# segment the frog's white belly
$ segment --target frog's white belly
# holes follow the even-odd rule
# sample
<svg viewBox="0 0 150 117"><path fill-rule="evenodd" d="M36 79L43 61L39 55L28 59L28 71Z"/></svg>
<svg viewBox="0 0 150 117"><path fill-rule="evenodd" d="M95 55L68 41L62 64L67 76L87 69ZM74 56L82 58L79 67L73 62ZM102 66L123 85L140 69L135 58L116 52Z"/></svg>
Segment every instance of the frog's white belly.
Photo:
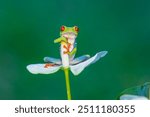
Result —
<svg viewBox="0 0 150 117"><path fill-rule="evenodd" d="M74 45L76 36L72 37L70 40L68 37L68 42L67 44L66 42L61 42L61 44L60 51L62 52L60 52L62 60L62 66L65 68L69 68L70 60L71 59L70 55L66 54L68 53L63 53L67 51L67 49L63 47L66 46L68 49L68 43L69 43L70 44L71 44L69 48L69 52L70 52L74 49Z"/></svg>
<svg viewBox="0 0 150 117"><path fill-rule="evenodd" d="M61 45L60 49L61 53L59 54L61 54L62 62L62 66L65 68L69 68L69 55L64 53L64 52L68 51L63 47L66 46L67 48L67 44L65 43L61 43Z"/></svg>
<svg viewBox="0 0 150 117"><path fill-rule="evenodd" d="M67 51L66 47L65 49L64 46L68 47L68 45L67 44L63 42L62 44L61 42L60 52L61 50L60 55L61 53L62 62L62 66L65 68L69 68L70 58L70 57L67 53L63 53ZM72 44L71 45L69 49L69 51L70 53L73 49L74 48Z"/></svg>
<svg viewBox="0 0 150 117"><path fill-rule="evenodd" d="M69 66L69 55L68 54L64 54L64 51L65 53L66 49L64 49L63 45L65 44L61 44L61 55L62 61L62 65L64 68L68 68Z"/></svg>

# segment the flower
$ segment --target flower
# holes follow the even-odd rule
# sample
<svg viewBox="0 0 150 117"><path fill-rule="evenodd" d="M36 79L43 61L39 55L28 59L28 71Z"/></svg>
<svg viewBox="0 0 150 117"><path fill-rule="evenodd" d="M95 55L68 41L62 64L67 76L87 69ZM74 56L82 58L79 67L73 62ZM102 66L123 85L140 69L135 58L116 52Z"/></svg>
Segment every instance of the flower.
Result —
<svg viewBox="0 0 150 117"><path fill-rule="evenodd" d="M76 75L80 74L85 68L91 64L95 63L96 62L101 58L105 56L107 53L107 51L102 51L97 53L95 56L91 57L88 55L84 55L74 59L75 54L77 49L76 46L76 38L78 34L79 29L77 26L71 27L62 26L60 29L60 37L54 40L54 43L60 43L60 51L61 59L58 59L50 57L44 57L44 62L46 62L47 63L32 64L28 65L27 68L30 73L35 74L51 74L56 72L60 69L64 70L66 81L67 96L68 100L71 100L71 94L69 76L69 68L73 74Z"/></svg>
<svg viewBox="0 0 150 117"><path fill-rule="evenodd" d="M62 64L62 60L60 59L58 59L50 57L44 57L44 61L48 63L31 64L27 66L28 71L32 73L33 74L51 74L56 72L60 69L62 68L64 69ZM70 63L68 68L69 68L74 75L77 75L81 73L85 68L91 64L95 63L96 62L101 58L105 56L107 53L107 51L100 51L102 52L98 52L95 56L91 57L88 55L84 55L80 57L70 60L70 62L68 63Z"/></svg>

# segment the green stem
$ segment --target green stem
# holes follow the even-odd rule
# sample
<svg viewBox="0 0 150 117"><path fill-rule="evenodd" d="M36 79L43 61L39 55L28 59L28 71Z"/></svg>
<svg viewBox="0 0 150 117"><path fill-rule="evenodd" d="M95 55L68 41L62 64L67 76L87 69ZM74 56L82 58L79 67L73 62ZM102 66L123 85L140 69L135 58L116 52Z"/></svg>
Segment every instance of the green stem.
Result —
<svg viewBox="0 0 150 117"><path fill-rule="evenodd" d="M149 91L148 94L149 94L148 97L149 101L150 99L150 87L148 90Z"/></svg>
<svg viewBox="0 0 150 117"><path fill-rule="evenodd" d="M71 93L70 86L69 73L69 69L67 67L65 70L64 68L65 75L66 85L67 95L67 99L70 100L71 100Z"/></svg>

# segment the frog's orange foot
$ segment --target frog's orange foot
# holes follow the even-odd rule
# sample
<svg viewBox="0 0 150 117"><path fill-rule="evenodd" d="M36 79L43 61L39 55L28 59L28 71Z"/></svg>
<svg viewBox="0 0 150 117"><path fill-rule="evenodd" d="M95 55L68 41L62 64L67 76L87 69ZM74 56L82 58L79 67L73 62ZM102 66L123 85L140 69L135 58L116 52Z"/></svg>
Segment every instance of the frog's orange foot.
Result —
<svg viewBox="0 0 150 117"><path fill-rule="evenodd" d="M64 51L63 54L69 54L69 51Z"/></svg>
<svg viewBox="0 0 150 117"><path fill-rule="evenodd" d="M44 68L48 68L52 66L54 66L54 64L48 63L46 64L45 64Z"/></svg>
<svg viewBox="0 0 150 117"><path fill-rule="evenodd" d="M65 45L63 45L63 48L68 50L68 47Z"/></svg>

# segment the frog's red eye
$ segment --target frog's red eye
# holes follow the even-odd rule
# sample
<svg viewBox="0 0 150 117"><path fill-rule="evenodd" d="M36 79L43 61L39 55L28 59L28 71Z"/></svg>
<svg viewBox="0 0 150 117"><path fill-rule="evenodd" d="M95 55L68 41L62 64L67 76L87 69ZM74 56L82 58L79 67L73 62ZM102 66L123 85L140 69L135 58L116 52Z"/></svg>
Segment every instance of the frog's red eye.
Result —
<svg viewBox="0 0 150 117"><path fill-rule="evenodd" d="M65 26L61 26L60 30L63 31L65 30Z"/></svg>
<svg viewBox="0 0 150 117"><path fill-rule="evenodd" d="M77 33L79 30L79 29L76 25L74 28Z"/></svg>

